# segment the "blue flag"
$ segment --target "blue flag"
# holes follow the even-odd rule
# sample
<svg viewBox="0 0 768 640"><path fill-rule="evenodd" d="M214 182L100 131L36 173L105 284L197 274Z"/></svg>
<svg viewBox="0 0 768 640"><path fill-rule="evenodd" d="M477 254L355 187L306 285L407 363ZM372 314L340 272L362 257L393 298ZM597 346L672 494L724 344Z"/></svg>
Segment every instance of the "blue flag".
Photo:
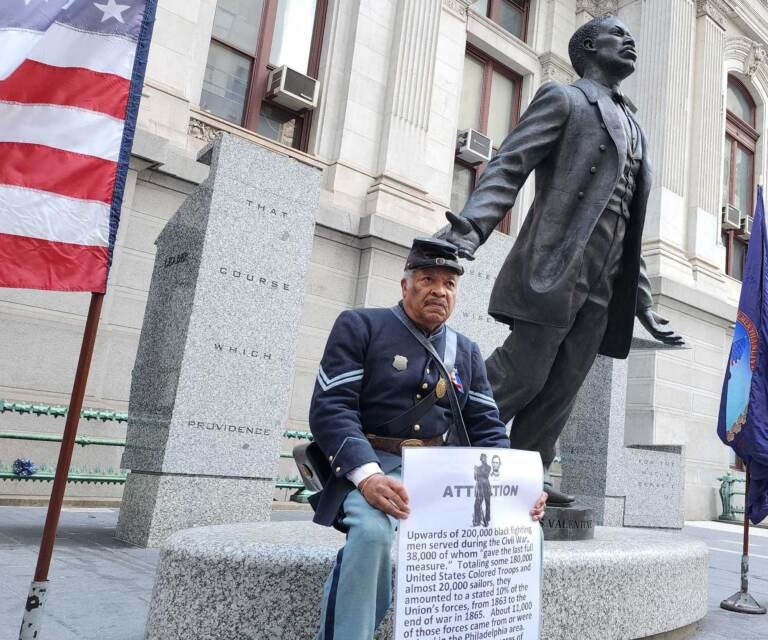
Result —
<svg viewBox="0 0 768 640"><path fill-rule="evenodd" d="M768 240L766 236L765 215L762 186L758 186L752 233L747 253L736 324L722 391L717 431L722 441L733 448L749 469L750 479L746 509L750 520L756 524L768 516L768 267Z"/></svg>

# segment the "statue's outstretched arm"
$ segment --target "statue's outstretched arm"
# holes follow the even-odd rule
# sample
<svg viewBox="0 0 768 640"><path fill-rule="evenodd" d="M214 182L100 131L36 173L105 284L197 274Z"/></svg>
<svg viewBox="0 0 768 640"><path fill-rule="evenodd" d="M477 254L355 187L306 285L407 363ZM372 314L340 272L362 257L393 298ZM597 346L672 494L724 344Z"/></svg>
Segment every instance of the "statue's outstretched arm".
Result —
<svg viewBox="0 0 768 640"><path fill-rule="evenodd" d="M571 110L570 96L565 86L557 82L548 82L541 87L516 126L502 143L497 154L490 161L459 217L448 211L449 226L440 230L436 235L459 246L463 254L471 257L475 249L489 237L500 221L514 204L520 189L529 175L552 151L560 137Z"/></svg>

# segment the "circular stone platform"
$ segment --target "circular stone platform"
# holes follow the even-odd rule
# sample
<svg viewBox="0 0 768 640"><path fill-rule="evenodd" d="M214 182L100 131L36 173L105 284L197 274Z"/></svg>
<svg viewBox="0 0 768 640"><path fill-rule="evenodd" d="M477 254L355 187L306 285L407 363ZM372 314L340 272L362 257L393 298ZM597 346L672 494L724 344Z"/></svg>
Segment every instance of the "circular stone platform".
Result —
<svg viewBox="0 0 768 640"><path fill-rule="evenodd" d="M145 640L285 640L310 640L315 637L319 616L321 589L344 537L335 531L306 522L281 522L275 523L211 526L180 531L169 538L162 548L147 625ZM549 542L545 543L542 640L627 640L661 634L689 625L705 616L707 607L707 551L704 544L679 534L645 530L598 527L593 540L576 542ZM377 640L391 639L391 623L388 618L377 633Z"/></svg>

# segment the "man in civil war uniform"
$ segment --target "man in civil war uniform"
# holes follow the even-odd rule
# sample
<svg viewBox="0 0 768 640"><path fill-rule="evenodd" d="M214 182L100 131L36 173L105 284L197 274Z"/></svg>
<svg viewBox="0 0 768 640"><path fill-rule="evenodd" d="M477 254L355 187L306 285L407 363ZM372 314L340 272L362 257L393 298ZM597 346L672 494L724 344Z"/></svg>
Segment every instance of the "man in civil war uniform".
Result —
<svg viewBox="0 0 768 640"><path fill-rule="evenodd" d="M458 261L457 248L450 243L432 238L416 238L412 246L401 283L403 301L391 308L349 310L341 313L331 330L316 380L309 420L314 438L330 464L332 474L321 492L312 496L316 523L335 526L348 534L345 546L340 550L324 590L318 640L369 640L390 605L392 579L391 548L398 520L409 516L408 494L400 481L401 453L404 446L440 446L447 442L484 447L510 447L504 424L500 421L478 345L445 325L452 312L463 268ZM545 493L530 512L534 520L542 519ZM451 403L456 401L462 420L453 415Z"/></svg>

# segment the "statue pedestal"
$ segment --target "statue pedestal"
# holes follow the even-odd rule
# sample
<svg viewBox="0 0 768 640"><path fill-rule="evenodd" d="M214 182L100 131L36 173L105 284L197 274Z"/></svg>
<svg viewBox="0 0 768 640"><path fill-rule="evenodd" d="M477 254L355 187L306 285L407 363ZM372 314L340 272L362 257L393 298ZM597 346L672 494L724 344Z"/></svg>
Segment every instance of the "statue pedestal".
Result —
<svg viewBox="0 0 768 640"><path fill-rule="evenodd" d="M684 447L674 445L625 445L625 428L627 373L627 361L598 356L578 395L570 418L559 440L562 474L560 488L563 492L576 495L579 503L595 510L597 525L681 529L684 521ZM656 341L636 322L633 349L673 349Z"/></svg>
<svg viewBox="0 0 768 640"><path fill-rule="evenodd" d="M205 640L222 637L242 637L311 640L316 637L323 587L345 537L336 531L306 522L276 522L205 527L176 533L163 545L150 604L145 639L150 640ZM543 558L541 640L605 640L611 638L645 638L679 640L694 630L691 626L707 613L708 552L704 543L678 533L597 527L593 540L547 542ZM375 640L393 640L392 609L377 630Z"/></svg>
<svg viewBox="0 0 768 640"><path fill-rule="evenodd" d="M575 504L568 507L552 506L547 506L541 525L543 530L545 540L552 541L566 541L589 540L594 538L595 528L595 515L594 510Z"/></svg>

